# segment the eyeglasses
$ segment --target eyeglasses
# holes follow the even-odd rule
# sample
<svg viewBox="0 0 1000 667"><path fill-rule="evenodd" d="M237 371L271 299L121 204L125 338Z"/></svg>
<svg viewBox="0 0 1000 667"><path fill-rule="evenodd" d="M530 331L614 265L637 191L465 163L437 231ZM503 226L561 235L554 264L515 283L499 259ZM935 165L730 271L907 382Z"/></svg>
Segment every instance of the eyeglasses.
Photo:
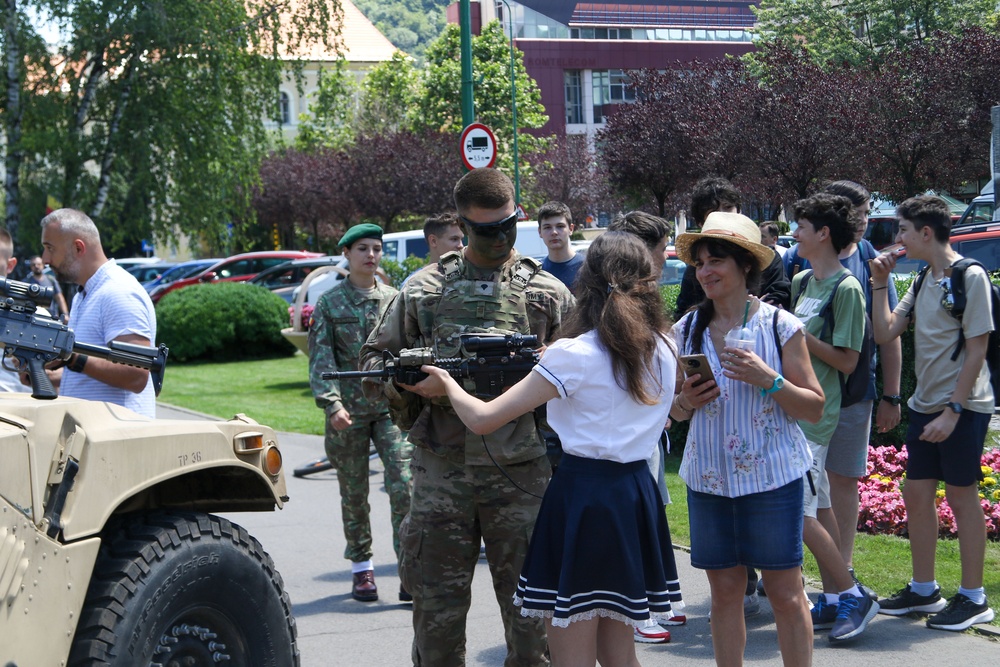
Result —
<svg viewBox="0 0 1000 667"><path fill-rule="evenodd" d="M490 223L479 223L472 221L461 215L457 216L467 227L467 231L471 231L480 236L493 237L499 236L501 233L507 235L515 228L518 218L516 211L509 216L498 221Z"/></svg>

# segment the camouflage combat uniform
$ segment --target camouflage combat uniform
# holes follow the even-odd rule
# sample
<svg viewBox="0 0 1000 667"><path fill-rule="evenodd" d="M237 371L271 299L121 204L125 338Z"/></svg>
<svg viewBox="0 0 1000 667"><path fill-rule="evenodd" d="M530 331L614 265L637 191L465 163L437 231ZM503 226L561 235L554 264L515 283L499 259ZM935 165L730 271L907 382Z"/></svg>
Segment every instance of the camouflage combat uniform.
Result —
<svg viewBox="0 0 1000 667"><path fill-rule="evenodd" d="M512 601L529 538L551 470L530 413L483 437L469 433L444 397L422 402L408 436L414 444L412 509L401 527L401 579L414 598L414 625L413 664L422 667L459 667L465 664L465 622L471 598L471 581L483 539L503 622L507 646L506 667L533 667L549 663L542 619L522 617ZM415 273L397 296L362 350L363 368L381 367L381 349L397 352L403 348L432 347L440 358L458 356L461 332L518 332L538 335L542 342L550 339L573 303L573 296L558 279L541 270L538 262L515 253L495 272L483 271L465 262L460 252L444 254L438 266ZM394 404L415 394L397 392L390 382L382 388Z"/></svg>
<svg viewBox="0 0 1000 667"><path fill-rule="evenodd" d="M310 383L317 405L323 409L326 417L325 447L328 458L336 469L340 488L342 515L346 542L345 557L354 562L363 562L373 557L369 497L369 442L373 441L385 468L385 486L390 499L394 549L399 559L399 526L409 509L412 482L410 468L413 447L390 419L387 401L383 398L368 399L363 396L360 380L322 380L321 372L357 370L360 349L397 290L378 283L371 291L361 290L345 279L322 295L315 307L309 332L310 368ZM341 408L346 409L353 423L346 429L337 432L329 423L329 417Z"/></svg>

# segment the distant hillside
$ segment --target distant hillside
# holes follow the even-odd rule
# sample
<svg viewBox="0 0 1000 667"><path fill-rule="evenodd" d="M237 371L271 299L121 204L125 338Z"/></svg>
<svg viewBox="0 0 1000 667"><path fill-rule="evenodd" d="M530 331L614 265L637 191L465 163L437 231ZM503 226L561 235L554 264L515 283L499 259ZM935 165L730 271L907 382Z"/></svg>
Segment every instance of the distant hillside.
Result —
<svg viewBox="0 0 1000 667"><path fill-rule="evenodd" d="M398 48L421 61L427 45L439 36L446 23L445 10L452 0L353 0L354 3L377 28Z"/></svg>

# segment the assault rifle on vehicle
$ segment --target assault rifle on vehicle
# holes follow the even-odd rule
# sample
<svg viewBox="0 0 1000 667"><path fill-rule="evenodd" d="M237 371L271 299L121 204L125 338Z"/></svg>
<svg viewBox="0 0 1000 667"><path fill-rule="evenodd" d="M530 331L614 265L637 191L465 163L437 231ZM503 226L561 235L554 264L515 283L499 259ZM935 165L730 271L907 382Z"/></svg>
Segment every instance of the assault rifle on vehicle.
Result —
<svg viewBox="0 0 1000 667"><path fill-rule="evenodd" d="M433 365L448 371L451 376L457 379L472 379L475 386L475 395L481 397L498 397L504 388L512 386L525 377L537 363L539 359L537 336L517 334L461 334L461 348L463 356L451 358L437 358L432 348L402 349L397 357L387 350L383 350L383 369L370 371L339 371L322 373L322 379L348 379L367 378L392 379L398 384L414 385L428 376L419 369L424 365Z"/></svg>
<svg viewBox="0 0 1000 667"><path fill-rule="evenodd" d="M150 370L157 396L161 389L168 350L164 344L154 348L114 341L108 347L75 341L75 333L62 323L36 312L41 303L49 303L54 295L54 288L12 280L0 278L0 343L4 348L2 363L5 369L16 372L27 371L31 382L32 397L39 399L54 399L57 395L45 372L45 364L57 360L67 361L75 352L117 363ZM18 367L13 367L8 361L12 357L18 360Z"/></svg>

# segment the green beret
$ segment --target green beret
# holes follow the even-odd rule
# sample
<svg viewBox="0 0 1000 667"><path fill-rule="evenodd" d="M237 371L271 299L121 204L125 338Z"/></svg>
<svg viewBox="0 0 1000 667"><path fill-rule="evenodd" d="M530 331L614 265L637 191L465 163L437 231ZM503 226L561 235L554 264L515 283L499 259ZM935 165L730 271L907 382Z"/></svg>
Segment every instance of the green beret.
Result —
<svg viewBox="0 0 1000 667"><path fill-rule="evenodd" d="M364 238L372 238L381 240L383 236L383 229L377 225L370 223L362 223L349 228L342 237L339 242L338 247L343 248L351 245L354 241Z"/></svg>

